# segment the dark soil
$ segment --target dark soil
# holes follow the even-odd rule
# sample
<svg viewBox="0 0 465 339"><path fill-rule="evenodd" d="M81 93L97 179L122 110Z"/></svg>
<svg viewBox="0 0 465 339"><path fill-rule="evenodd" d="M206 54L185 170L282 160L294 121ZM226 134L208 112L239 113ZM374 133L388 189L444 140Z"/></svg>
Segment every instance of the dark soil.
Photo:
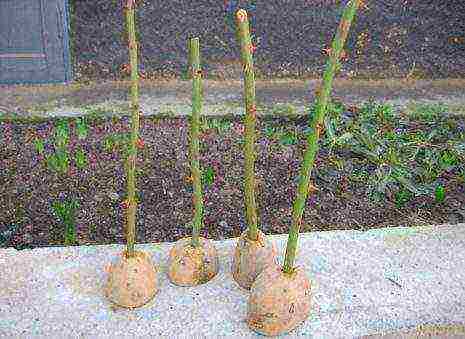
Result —
<svg viewBox="0 0 465 339"><path fill-rule="evenodd" d="M107 134L128 132L130 124L128 117L118 118L114 117L89 122L89 134L85 140L78 140L73 126L68 149L72 155L78 146L83 146L89 159L89 166L83 170L78 169L73 161L66 175L57 174L46 166L43 156L38 156L32 140L37 135L48 139L45 149L46 154L52 151L52 121L35 124L0 123L1 134L5 138L0 149L0 229L3 239L2 247L24 248L63 245L64 229L51 207L52 201L75 197L81 205L76 213L77 236L79 244L96 244L125 243L125 219L122 204L126 190L122 153L117 150L111 153L104 151L101 142ZM425 224L457 223L464 221L463 206L465 187L451 176L444 175L441 179L447 189L446 200L441 204L435 203L433 197L423 196L415 198L401 208L396 207L391 196L380 202L369 199L363 183L347 180L348 173L363 166L362 161L347 154L340 154L346 161L343 169L336 169L326 148L321 148L317 158L313 178L318 191L309 195L301 232L323 230L346 229L366 229L393 226L417 226ZM190 172L187 153L188 123L185 118L171 118L159 119L142 117L140 133L145 145L139 152L138 161L139 174L137 183L140 201L137 220L137 243L172 241L190 234L190 229L185 227L193 216L191 183L188 179ZM231 117L232 124L230 130L219 132L213 129L201 134L201 164L205 169L209 166L215 170L214 183L204 185L204 225L201 235L217 240L239 236L246 227L244 216L243 185L242 123L239 117ZM287 234L291 219L291 210L296 188L297 173L306 143L302 133L297 144L284 146L264 134L265 128L271 124L295 128L302 132L308 125L307 117L293 119L285 118L259 118L257 124L258 130L256 171L257 185L256 198L261 229L268 234Z"/></svg>
<svg viewBox="0 0 465 339"><path fill-rule="evenodd" d="M303 0L287 1L284 6L282 0L255 1L237 0L213 1L208 0L186 1L153 1L139 0L136 11L137 31L140 47L140 71L149 78L181 77L187 63L187 40L189 36L199 36L201 45L201 58L206 76L225 78L239 77L241 73L233 16L238 7L246 9L250 16L252 41L257 47L254 57L256 77L300 77L321 78L327 57L322 49L329 46L338 26L346 1L313 1ZM463 0L433 1L402 0L388 1L363 1L349 32L345 48L348 57L340 72L340 77L371 78L399 78L408 75L423 78L460 78L465 76L465 6ZM123 1L94 0L90 1L74 0L71 13L72 32L71 39L75 80L115 80L128 77L121 67L128 62L127 36L124 31ZM232 72L226 69L236 64Z"/></svg>

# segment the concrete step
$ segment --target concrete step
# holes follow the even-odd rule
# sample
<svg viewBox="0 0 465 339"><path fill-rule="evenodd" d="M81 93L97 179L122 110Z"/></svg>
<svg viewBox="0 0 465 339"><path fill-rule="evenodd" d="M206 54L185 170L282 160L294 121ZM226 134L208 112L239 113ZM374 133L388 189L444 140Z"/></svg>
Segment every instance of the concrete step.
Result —
<svg viewBox="0 0 465 339"><path fill-rule="evenodd" d="M35 115L40 117L61 116L84 116L91 110L99 110L111 115L129 114L129 94L130 82L114 82L103 83L60 85L26 86L12 86L1 89L4 94L0 99L0 118L2 111L15 112L21 116ZM407 81L395 79L368 81L345 79L334 79L332 97L348 105L358 105L372 98L378 103L392 104L394 111L406 110L416 104L443 104L449 106L451 113L465 114L465 81L458 79L427 80ZM272 110L282 105L293 104L296 114L308 113L308 108L315 100L315 89L322 80L283 80L256 81L256 99L258 107L257 114L277 114ZM174 81L140 81L140 105L143 115L157 115L170 112L175 116L191 114L192 109L191 105L192 85L190 81L172 80ZM244 115L243 92L243 81L221 81L205 80L202 85L203 93L202 115L215 116L227 114Z"/></svg>
<svg viewBox="0 0 465 339"><path fill-rule="evenodd" d="M219 254L220 272L208 283L194 287L179 287L170 283L166 274L167 253L174 243L137 244L136 249L148 253L157 267L160 290L153 300L142 308L130 310L113 307L104 296L102 290L107 278L105 268L111 262L117 260L125 246L117 244L113 245L67 247L49 247L18 251L12 248L0 249L0 338L124 338L128 337L199 338L251 338L260 336L250 330L245 322L249 292L240 288L233 279L230 270L233 249L237 239L214 242ZM465 224L427 226L408 228L386 228L363 231L350 230L303 233L300 237L295 265L304 268L312 283L312 313L303 324L283 338L352 338L375 335L369 338L384 338L381 334L414 328L420 325L446 325L457 330L458 335L465 338ZM287 235L276 235L268 237L277 244L282 265Z"/></svg>

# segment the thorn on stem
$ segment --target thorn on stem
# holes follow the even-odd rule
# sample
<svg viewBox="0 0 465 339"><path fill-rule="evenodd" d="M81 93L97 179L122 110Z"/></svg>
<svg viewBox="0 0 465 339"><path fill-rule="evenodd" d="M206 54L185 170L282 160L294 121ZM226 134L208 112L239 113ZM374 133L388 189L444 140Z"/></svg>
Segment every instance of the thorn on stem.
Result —
<svg viewBox="0 0 465 339"><path fill-rule="evenodd" d="M247 12L243 9L239 9L236 14L237 19L240 23L244 22L247 18Z"/></svg>

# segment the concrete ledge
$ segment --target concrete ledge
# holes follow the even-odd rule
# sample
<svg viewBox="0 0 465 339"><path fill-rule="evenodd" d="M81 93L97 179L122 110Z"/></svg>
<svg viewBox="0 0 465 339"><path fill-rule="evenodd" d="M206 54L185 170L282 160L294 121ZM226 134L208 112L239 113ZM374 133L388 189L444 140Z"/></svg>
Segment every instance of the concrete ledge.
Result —
<svg viewBox="0 0 465 339"><path fill-rule="evenodd" d="M0 338L55 338L82 337L89 338L162 337L166 338L199 337L217 338L228 337L250 338L260 336L249 330L245 321L248 293L235 283L230 272L230 264L236 239L215 242L220 258L220 270L217 276L206 284L195 287L179 287L170 283L166 274L167 254L173 243L151 244L138 244L135 248L150 253L159 270L160 291L150 304L136 310L116 309L103 297L102 288L106 280L105 267L119 256L125 246L119 245L38 248L30 250L0 249ZM313 312L305 323L284 337L331 338L351 338L411 328L424 324L452 324L465 323L465 224L410 228L388 228L366 231L335 231L304 233L300 237L296 266L304 267L313 283ZM287 235L270 236L278 245L282 264Z"/></svg>

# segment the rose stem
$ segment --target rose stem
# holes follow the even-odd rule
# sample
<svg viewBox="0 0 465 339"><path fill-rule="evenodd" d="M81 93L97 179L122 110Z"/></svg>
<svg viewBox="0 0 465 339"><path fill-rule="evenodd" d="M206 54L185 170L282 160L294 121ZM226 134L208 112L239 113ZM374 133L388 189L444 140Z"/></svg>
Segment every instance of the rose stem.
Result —
<svg viewBox="0 0 465 339"><path fill-rule="evenodd" d="M131 75L131 96L132 120L131 141L129 151L127 169L128 211L127 209L127 257L134 257L135 228L135 224L137 203L135 199L135 192L136 180L135 176L137 153L136 142L137 144L139 129L139 112L138 89L138 82L139 78L138 73L138 58L137 45L135 31L135 19L134 0L127 0L126 9L126 16L127 28L129 39L129 48Z"/></svg>
<svg viewBox="0 0 465 339"><path fill-rule="evenodd" d="M343 13L341 21L338 27L336 35L333 41L329 59L327 63L323 78L323 88L317 96L316 101L315 115L312 117L310 125L311 129L307 137L308 146L305 152L302 166L300 172L298 190L296 198L294 202L292 220L292 224L289 233L287 244L285 259L283 267L283 272L290 274L295 270L293 266L295 258L297 243L303 212L307 198L309 181L311 172L318 149L318 144L319 136L323 128L323 124L326 107L332 86L332 83L342 48L344 44L352 21L358 5L358 0L352 0L346 6Z"/></svg>
<svg viewBox="0 0 465 339"><path fill-rule="evenodd" d="M202 78L200 64L200 57L199 38L191 38L188 43L189 51L189 59L191 63L188 68L192 71L193 86L192 93L192 114L190 134L191 134L190 146L191 166L194 194L193 199L195 211L192 229L192 240L191 244L194 248L200 246L199 240L200 230L202 224L203 204L199 163L199 143L200 115L202 104L201 80Z"/></svg>
<svg viewBox="0 0 465 339"><path fill-rule="evenodd" d="M240 9L236 12L237 26L237 34L240 45L244 76L244 97L246 109L245 120L245 141L244 145L245 157L245 192L246 218L248 227L248 231L247 235L248 239L256 241L258 236L256 204L254 191L255 187L254 178L254 170L255 152L254 148L255 136L256 110L255 99L255 83L252 51L253 47L251 41L249 29L249 23L246 10Z"/></svg>

